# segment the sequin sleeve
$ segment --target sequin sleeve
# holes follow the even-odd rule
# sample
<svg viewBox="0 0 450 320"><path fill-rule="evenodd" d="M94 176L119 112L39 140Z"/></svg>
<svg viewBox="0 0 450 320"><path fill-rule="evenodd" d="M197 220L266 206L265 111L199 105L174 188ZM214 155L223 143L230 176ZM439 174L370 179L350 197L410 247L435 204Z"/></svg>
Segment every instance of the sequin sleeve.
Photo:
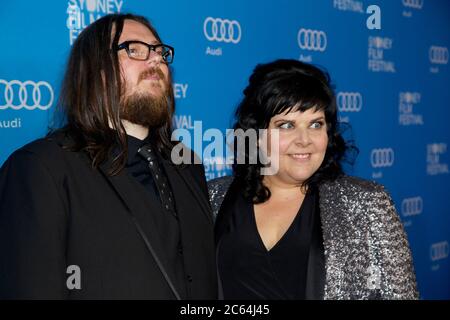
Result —
<svg viewBox="0 0 450 320"><path fill-rule="evenodd" d="M320 188L320 204L326 263L326 272L325 299L417 299L418 295L412 258L405 231L389 194L384 187L376 183L358 178L346 176L335 181L323 184Z"/></svg>
<svg viewBox="0 0 450 320"><path fill-rule="evenodd" d="M379 242L379 247L380 267L384 269L384 275L381 286L382 290L382 299L418 299L419 295L417 289L416 280L413 263L412 256L406 234L404 230L403 225L396 210L392 198L382 185L377 185L373 197L373 206L371 211L376 212L371 222L374 240Z"/></svg>
<svg viewBox="0 0 450 320"><path fill-rule="evenodd" d="M208 190L210 202L213 212L213 217L215 221L215 219L219 210L226 193L230 185L234 178L230 176L226 176L218 178L208 181Z"/></svg>

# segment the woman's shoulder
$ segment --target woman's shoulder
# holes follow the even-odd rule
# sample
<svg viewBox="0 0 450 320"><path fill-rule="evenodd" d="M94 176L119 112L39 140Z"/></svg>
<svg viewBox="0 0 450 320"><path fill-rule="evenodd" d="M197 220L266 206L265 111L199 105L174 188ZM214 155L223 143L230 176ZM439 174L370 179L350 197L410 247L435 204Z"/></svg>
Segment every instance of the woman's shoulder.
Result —
<svg viewBox="0 0 450 320"><path fill-rule="evenodd" d="M386 188L381 184L374 181L364 179L359 177L343 175L332 181L327 181L321 184L319 188L321 193L327 193L331 192L334 193L339 191L343 194L356 194L367 193L374 194L378 193L382 194L387 192Z"/></svg>
<svg viewBox="0 0 450 320"><path fill-rule="evenodd" d="M232 176L224 176L222 177L213 179L208 182L208 190L210 202L214 213L216 215L228 190L230 186L234 179Z"/></svg>
<svg viewBox="0 0 450 320"><path fill-rule="evenodd" d="M234 179L232 176L224 176L222 177L216 178L208 181L208 188L209 188L213 190L217 190L228 189L228 188Z"/></svg>
<svg viewBox="0 0 450 320"><path fill-rule="evenodd" d="M360 203L358 207L364 208L367 210L376 210L380 208L385 208L385 211L389 211L394 208L394 203L390 194L386 188L383 185L373 181L351 176L344 175L334 180L322 183L319 187L320 198L322 203L332 205L340 204L345 207L352 206L356 203Z"/></svg>

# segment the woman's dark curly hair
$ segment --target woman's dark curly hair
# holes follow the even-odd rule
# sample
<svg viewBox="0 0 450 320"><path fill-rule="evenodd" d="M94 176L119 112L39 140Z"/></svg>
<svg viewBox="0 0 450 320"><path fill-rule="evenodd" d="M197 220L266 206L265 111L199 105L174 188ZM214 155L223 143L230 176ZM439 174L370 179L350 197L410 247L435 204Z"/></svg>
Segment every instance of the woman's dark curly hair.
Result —
<svg viewBox="0 0 450 320"><path fill-rule="evenodd" d="M335 97L328 74L316 67L296 60L277 60L270 63L257 65L250 78L248 86L244 90L244 98L239 105L235 113L236 120L234 130L240 129L244 130L251 129L255 130L268 128L271 118L276 115L287 112L304 111L314 107L316 111L324 110L325 118L327 125L328 145L324 159L318 170L308 179L303 183L302 187L317 186L324 181L334 179L343 174L341 162L348 148L357 149L354 147L346 144L338 129L337 112ZM239 180L243 188L245 198L255 203L262 203L270 198L270 191L263 183L263 176L260 171L263 165L258 158L257 164L251 164L247 151L245 164L234 163L233 168L235 178Z"/></svg>

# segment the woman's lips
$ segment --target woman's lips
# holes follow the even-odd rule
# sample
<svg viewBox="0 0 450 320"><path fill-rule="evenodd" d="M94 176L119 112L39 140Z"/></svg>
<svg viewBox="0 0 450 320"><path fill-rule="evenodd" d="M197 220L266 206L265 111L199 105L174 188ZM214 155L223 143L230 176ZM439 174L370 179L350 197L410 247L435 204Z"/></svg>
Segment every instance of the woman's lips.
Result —
<svg viewBox="0 0 450 320"><path fill-rule="evenodd" d="M306 161L310 159L311 157L311 153L296 153L294 154L290 154L289 156L296 160L301 161Z"/></svg>

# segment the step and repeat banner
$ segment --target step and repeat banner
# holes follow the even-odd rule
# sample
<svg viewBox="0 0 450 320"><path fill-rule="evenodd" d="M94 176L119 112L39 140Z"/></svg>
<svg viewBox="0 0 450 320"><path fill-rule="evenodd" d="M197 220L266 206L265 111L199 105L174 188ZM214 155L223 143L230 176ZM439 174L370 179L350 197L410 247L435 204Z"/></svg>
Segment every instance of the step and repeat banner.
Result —
<svg viewBox="0 0 450 320"><path fill-rule="evenodd" d="M384 184L391 194L410 240L421 299L450 299L450 274L449 253L450 231L450 149L450 68L449 64L450 30L450 0L246 0L209 1L205 0L142 1L136 0L2 0L0 7L0 166L15 149L46 134L53 121L53 114L70 47L82 29L106 13L129 12L143 15L150 19L166 43L175 47L175 59L173 64L174 90L177 103L174 125L193 134L215 128L223 132L232 125L233 112L242 97L242 92L255 65L279 58L292 58L322 66L328 70L335 86L340 122L350 123L352 130L345 133L355 140L360 152L355 165L348 173ZM232 173L226 162L227 154L203 157L207 178L211 179ZM200 155L210 145L211 136L201 136L190 144Z"/></svg>

